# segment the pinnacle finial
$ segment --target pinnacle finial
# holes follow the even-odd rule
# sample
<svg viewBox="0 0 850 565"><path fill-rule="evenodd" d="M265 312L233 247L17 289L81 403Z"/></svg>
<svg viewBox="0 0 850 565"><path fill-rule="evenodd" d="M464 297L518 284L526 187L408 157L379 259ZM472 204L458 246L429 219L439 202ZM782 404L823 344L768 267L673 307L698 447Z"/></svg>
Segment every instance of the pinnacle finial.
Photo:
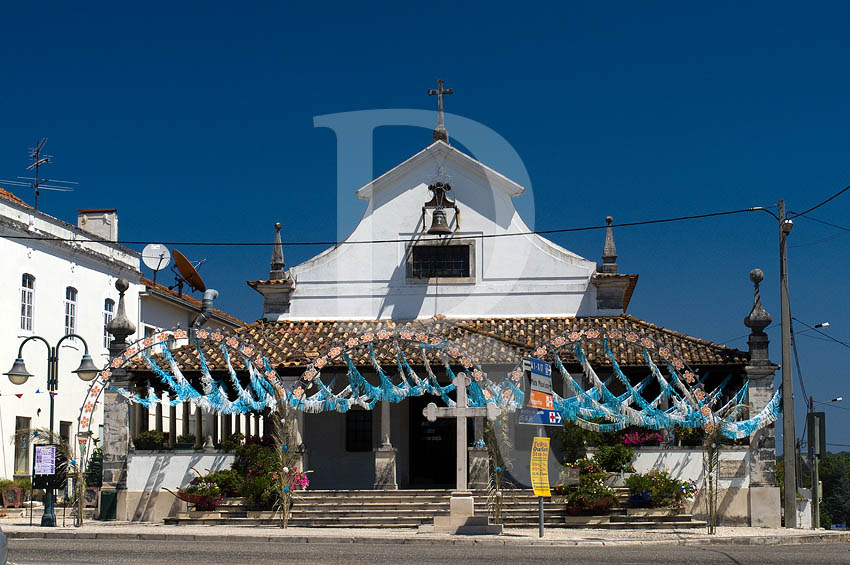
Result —
<svg viewBox="0 0 850 565"><path fill-rule="evenodd" d="M129 284L127 280L120 278L115 281L115 287L119 292L119 299L116 316L108 323L106 329L114 338L111 346L121 346L126 343L126 338L135 333L136 328L132 321L127 317L125 309L125 293L129 288Z"/></svg>
<svg viewBox="0 0 850 565"><path fill-rule="evenodd" d="M754 283L754 303L750 313L744 320L744 324L748 327L752 329L752 333L761 335L764 334L764 329L772 322L772 317L763 307L760 296L759 284L764 278L764 272L760 269L756 268L751 271L749 275L750 280Z"/></svg>
<svg viewBox="0 0 850 565"><path fill-rule="evenodd" d="M285 277L285 267L282 243L281 234L282 224L278 221L274 226L276 231L270 270L269 280L283 280Z"/></svg>
<svg viewBox="0 0 850 565"><path fill-rule="evenodd" d="M612 215L605 218L606 223L606 227L602 258L603 262L601 269L601 273L610 273L614 274L618 273L617 256L616 247L614 241L613 229L611 225L613 221Z"/></svg>

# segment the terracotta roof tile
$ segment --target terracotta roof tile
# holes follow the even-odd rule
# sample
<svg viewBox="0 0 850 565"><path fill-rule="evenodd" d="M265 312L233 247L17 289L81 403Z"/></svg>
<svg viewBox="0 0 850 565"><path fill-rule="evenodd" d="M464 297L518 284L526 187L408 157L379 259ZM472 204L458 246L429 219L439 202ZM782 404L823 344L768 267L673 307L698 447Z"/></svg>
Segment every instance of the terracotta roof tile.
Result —
<svg viewBox="0 0 850 565"><path fill-rule="evenodd" d="M29 208L32 207L15 195L0 187L0 198L6 199Z"/></svg>
<svg viewBox="0 0 850 565"><path fill-rule="evenodd" d="M421 327L426 333L441 335L463 348L481 364L513 364L532 353L534 348L557 336L578 329L601 327L646 335L657 343L665 345L678 354L692 367L745 365L749 356L746 352L712 343L655 325L624 314L620 316L602 317L435 319L410 323L414 329ZM269 322L261 320L239 329L235 332L242 340L254 344L276 368L306 367L313 359L348 338L362 333L405 324L386 321L295 321ZM645 364L639 348L631 347L620 341L612 341L611 345L621 366L640 366ZM184 369L199 370L198 356L193 347L185 347L175 352L175 357ZM379 362L386 368L393 367L396 361L389 342L374 342L374 349ZM585 346L589 359L596 365L610 365L602 350L601 340L590 340ZM219 349L212 345L204 350L211 370L224 369ZM371 366L367 347L358 347L352 359L358 366ZM405 352L411 360L421 358L417 349L410 345ZM561 354L565 362L575 362L571 355ZM343 366L344 362L338 358L331 365Z"/></svg>

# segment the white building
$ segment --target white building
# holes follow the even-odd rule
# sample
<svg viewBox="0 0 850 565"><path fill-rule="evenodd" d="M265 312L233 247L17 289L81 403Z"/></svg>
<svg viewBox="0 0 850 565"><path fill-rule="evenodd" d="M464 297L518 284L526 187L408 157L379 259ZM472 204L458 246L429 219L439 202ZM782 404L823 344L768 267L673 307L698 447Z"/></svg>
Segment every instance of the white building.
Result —
<svg viewBox="0 0 850 565"><path fill-rule="evenodd" d="M0 188L0 321L0 369L7 371L18 354L19 345L27 338L40 335L53 347L66 335L72 333L82 336L96 365L102 368L108 363L108 337L104 327L114 314L119 296L114 285L117 278L122 277L131 283L126 295L127 316L136 323L139 338L162 328L187 327L200 310L200 301L188 295L181 295L140 276L140 253L117 244L118 218L115 209L79 210L77 227L30 207L18 197ZM17 429L49 428L49 393L46 380L48 350L40 340L34 339L25 344L22 356L32 377L24 385L14 385L4 376L0 382L0 458L3 478L29 475L31 471L31 447L27 441L14 442L12 438ZM58 388L55 392L54 431L69 441L74 441L81 404L89 386L71 372L79 366L84 347L80 340L69 338L63 340L58 352L59 365ZM216 311L211 324L233 328L241 325L241 321ZM102 419L102 410L95 412L92 430L98 430Z"/></svg>
<svg viewBox="0 0 850 565"><path fill-rule="evenodd" d="M263 317L268 320L414 320L442 314L450 318L478 317L589 316L622 313L638 277L634 275L597 276L597 263L583 258L538 235L532 234L512 201L526 189L440 140L356 191L357 197L369 203L358 226L342 245L330 249L286 272L288 284L279 281L269 284L262 281L248 283L266 297ZM426 233L432 224L435 206L442 197L450 235L440 238ZM619 299L605 300L613 289L619 289ZM447 179L450 191L432 190L429 186L444 187ZM364 244L375 240L390 242Z"/></svg>

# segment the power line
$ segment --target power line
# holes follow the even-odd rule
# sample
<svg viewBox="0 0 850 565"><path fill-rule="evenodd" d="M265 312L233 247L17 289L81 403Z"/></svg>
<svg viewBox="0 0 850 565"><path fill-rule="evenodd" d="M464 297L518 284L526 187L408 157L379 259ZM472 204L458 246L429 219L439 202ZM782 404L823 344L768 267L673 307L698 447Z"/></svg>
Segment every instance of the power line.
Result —
<svg viewBox="0 0 850 565"><path fill-rule="evenodd" d="M763 211L767 207L753 207L742 209L658 219L613 224L609 227L630 227L692 220L731 215L756 211ZM541 235L598 230L608 228L607 224L601 225L510 233L473 235L467 236L479 239L486 239L534 235ZM284 242L282 246L333 246L363 244L408 243L413 239L407 239L391 239L356 241L304 241ZM175 246L211 246L234 247L265 246L275 245L275 242L201 242L179 241L162 241L161 244ZM75 238L43 237L38 236L4 236L8 239L87 243L103 243L96 240L82 240ZM147 241L124 240L111 242L123 245L144 245L151 242ZM417 241L442 241L438 236L433 238L422 238Z"/></svg>
<svg viewBox="0 0 850 565"><path fill-rule="evenodd" d="M848 411L850 411L850 408L845 407L837 405L833 403L826 402L814 401L815 404L818 404L837 409Z"/></svg>
<svg viewBox="0 0 850 565"><path fill-rule="evenodd" d="M807 219L841 230L848 232L850 232L850 228L832 223L827 221L821 220L807 215L799 214Z"/></svg>
<svg viewBox="0 0 850 565"><path fill-rule="evenodd" d="M839 344L850 349L850 343L839 340L815 327L809 325L805 323L798 319L794 318L798 322L799 322L808 328L823 336L829 340Z"/></svg>
<svg viewBox="0 0 850 565"><path fill-rule="evenodd" d="M839 196L850 189L850 185L845 187L845 188L834 194L825 200L806 210L804 212L798 213L790 217L789 220L806 214L826 204Z"/></svg>

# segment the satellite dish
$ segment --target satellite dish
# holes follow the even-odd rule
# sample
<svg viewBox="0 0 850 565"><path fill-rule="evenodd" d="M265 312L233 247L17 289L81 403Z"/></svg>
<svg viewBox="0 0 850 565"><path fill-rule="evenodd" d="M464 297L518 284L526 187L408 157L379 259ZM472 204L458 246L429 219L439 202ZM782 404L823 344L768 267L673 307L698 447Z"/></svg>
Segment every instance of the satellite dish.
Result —
<svg viewBox="0 0 850 565"><path fill-rule="evenodd" d="M194 290L205 291L206 287L201 277L198 273L196 269L182 253L175 249L173 255L176 269L179 274L178 283L180 286L184 280Z"/></svg>
<svg viewBox="0 0 850 565"><path fill-rule="evenodd" d="M152 243L145 246L142 252L142 260L144 264L155 272L165 268L170 264L171 255L167 247L161 244L154 244Z"/></svg>

